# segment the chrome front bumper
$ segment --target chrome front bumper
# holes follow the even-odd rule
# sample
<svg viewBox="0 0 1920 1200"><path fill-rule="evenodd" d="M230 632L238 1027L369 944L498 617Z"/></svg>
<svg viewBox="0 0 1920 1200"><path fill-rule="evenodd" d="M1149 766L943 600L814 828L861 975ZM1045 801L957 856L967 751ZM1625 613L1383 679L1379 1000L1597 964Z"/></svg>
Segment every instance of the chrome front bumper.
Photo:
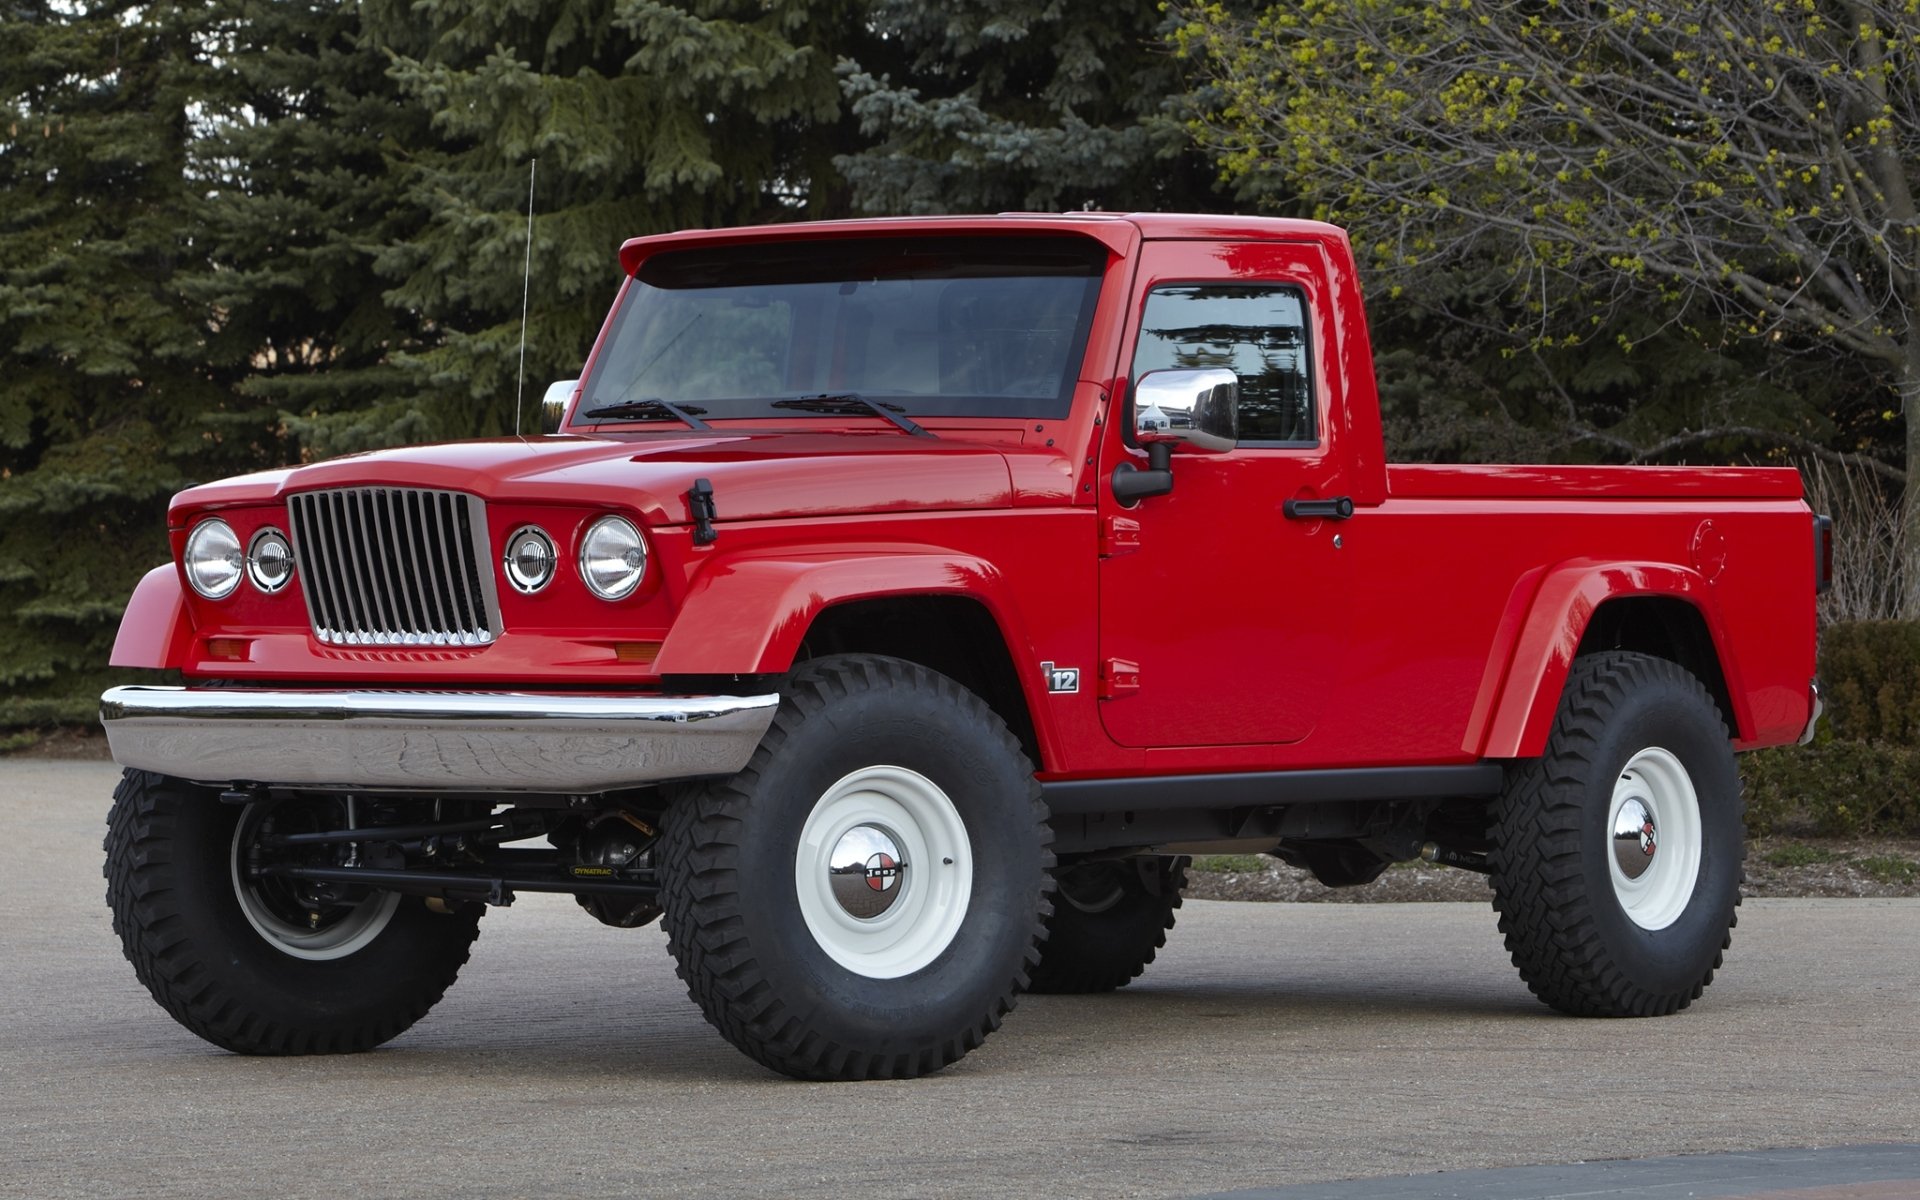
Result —
<svg viewBox="0 0 1920 1200"><path fill-rule="evenodd" d="M556 693L467 693L390 691L269 690L126 686L109 689L101 699L101 716L115 760L125 766L210 784L252 783L358 789L588 793L666 780L734 773L744 767L775 714L778 694L706 697Z"/></svg>

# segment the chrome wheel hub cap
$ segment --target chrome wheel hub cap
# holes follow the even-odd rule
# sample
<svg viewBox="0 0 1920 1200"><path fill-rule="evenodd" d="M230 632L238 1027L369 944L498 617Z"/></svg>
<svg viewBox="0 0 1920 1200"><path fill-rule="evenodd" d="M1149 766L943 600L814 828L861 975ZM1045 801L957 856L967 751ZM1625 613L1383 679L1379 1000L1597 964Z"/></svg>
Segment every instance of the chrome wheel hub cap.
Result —
<svg viewBox="0 0 1920 1200"><path fill-rule="evenodd" d="M887 912L901 896L907 866L897 838L878 825L863 824L846 831L839 839L828 861L829 886L833 897L849 915L859 919L877 918Z"/></svg>
<svg viewBox="0 0 1920 1200"><path fill-rule="evenodd" d="M1613 834L1613 851L1618 868L1629 879L1639 879L1652 864L1658 845L1658 830L1651 810L1641 798L1629 797L1619 807L1615 814Z"/></svg>

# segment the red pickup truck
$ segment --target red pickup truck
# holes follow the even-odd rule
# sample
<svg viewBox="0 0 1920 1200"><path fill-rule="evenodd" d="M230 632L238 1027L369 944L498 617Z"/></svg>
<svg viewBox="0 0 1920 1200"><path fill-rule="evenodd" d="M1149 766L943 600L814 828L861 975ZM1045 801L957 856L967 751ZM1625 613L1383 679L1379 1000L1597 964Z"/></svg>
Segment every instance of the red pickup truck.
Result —
<svg viewBox="0 0 1920 1200"><path fill-rule="evenodd" d="M691 995L727 1040L772 1069L805 1078L913 1077L957 1060L997 1027L1021 991L1108 991L1139 975L1172 926L1189 854L1228 849L1269 851L1340 887L1417 857L1487 874L1513 963L1542 1001L1574 1015L1661 1015L1689 1005L1719 968L1743 882L1742 800L1733 752L1803 739L1817 717L1814 599L1830 571L1830 534L1791 469L1391 466L1385 461L1367 324L1347 235L1317 222L1189 216L1066 214L803 224L642 237L621 248L626 282L579 380L556 386L547 435L396 449L194 487L168 514L175 560L138 585L113 652L116 666L177 670L186 686L116 686L101 711L123 777L106 837L108 897L128 958L161 1005L202 1038L246 1054L360 1051L390 1039L428 1012L465 961L483 911L523 892L562 892L618 927L662 922Z"/></svg>

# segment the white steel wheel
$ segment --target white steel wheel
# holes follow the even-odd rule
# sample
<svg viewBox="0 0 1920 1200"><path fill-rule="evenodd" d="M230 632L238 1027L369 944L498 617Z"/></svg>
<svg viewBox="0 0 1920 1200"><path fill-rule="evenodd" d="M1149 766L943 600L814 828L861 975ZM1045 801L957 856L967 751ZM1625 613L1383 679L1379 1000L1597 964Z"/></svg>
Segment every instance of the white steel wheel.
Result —
<svg viewBox="0 0 1920 1200"><path fill-rule="evenodd" d="M366 947L387 928L400 904L400 893L376 890L349 908L321 914L317 919L307 914L286 879L246 880L241 869L246 844L257 834L259 823L254 807L250 805L236 824L230 855L231 880L240 910L251 927L273 948L298 959L326 961L344 958Z"/></svg>
<svg viewBox="0 0 1920 1200"><path fill-rule="evenodd" d="M971 896L974 863L966 826L950 797L929 778L904 767L876 764L846 774L821 795L801 830L793 866L799 910L815 942L837 965L867 978L892 979L909 975L929 965L947 949L964 922Z"/></svg>
<svg viewBox="0 0 1920 1200"><path fill-rule="evenodd" d="M1652 932L1669 927L1685 912L1694 892L1702 857L1702 820L1698 796L1688 771L1675 754L1658 747L1646 747L1628 760L1613 788L1607 831L1609 844L1608 865L1614 893L1623 911L1637 925Z"/></svg>

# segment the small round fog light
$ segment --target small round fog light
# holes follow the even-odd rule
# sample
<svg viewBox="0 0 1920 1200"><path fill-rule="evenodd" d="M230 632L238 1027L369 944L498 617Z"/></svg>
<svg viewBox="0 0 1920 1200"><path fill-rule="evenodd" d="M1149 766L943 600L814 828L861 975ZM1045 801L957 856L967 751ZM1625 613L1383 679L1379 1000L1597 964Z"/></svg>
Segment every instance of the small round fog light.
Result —
<svg viewBox="0 0 1920 1200"><path fill-rule="evenodd" d="M503 563L504 572L510 584L522 594L534 594L543 589L552 579L555 573L557 558L554 543L547 533L537 526L529 525L515 530L507 539Z"/></svg>
<svg viewBox="0 0 1920 1200"><path fill-rule="evenodd" d="M294 565L291 547L287 537L276 529L266 528L257 533L250 546L246 561L248 577L258 590L266 594L274 594L283 588L292 577Z"/></svg>

